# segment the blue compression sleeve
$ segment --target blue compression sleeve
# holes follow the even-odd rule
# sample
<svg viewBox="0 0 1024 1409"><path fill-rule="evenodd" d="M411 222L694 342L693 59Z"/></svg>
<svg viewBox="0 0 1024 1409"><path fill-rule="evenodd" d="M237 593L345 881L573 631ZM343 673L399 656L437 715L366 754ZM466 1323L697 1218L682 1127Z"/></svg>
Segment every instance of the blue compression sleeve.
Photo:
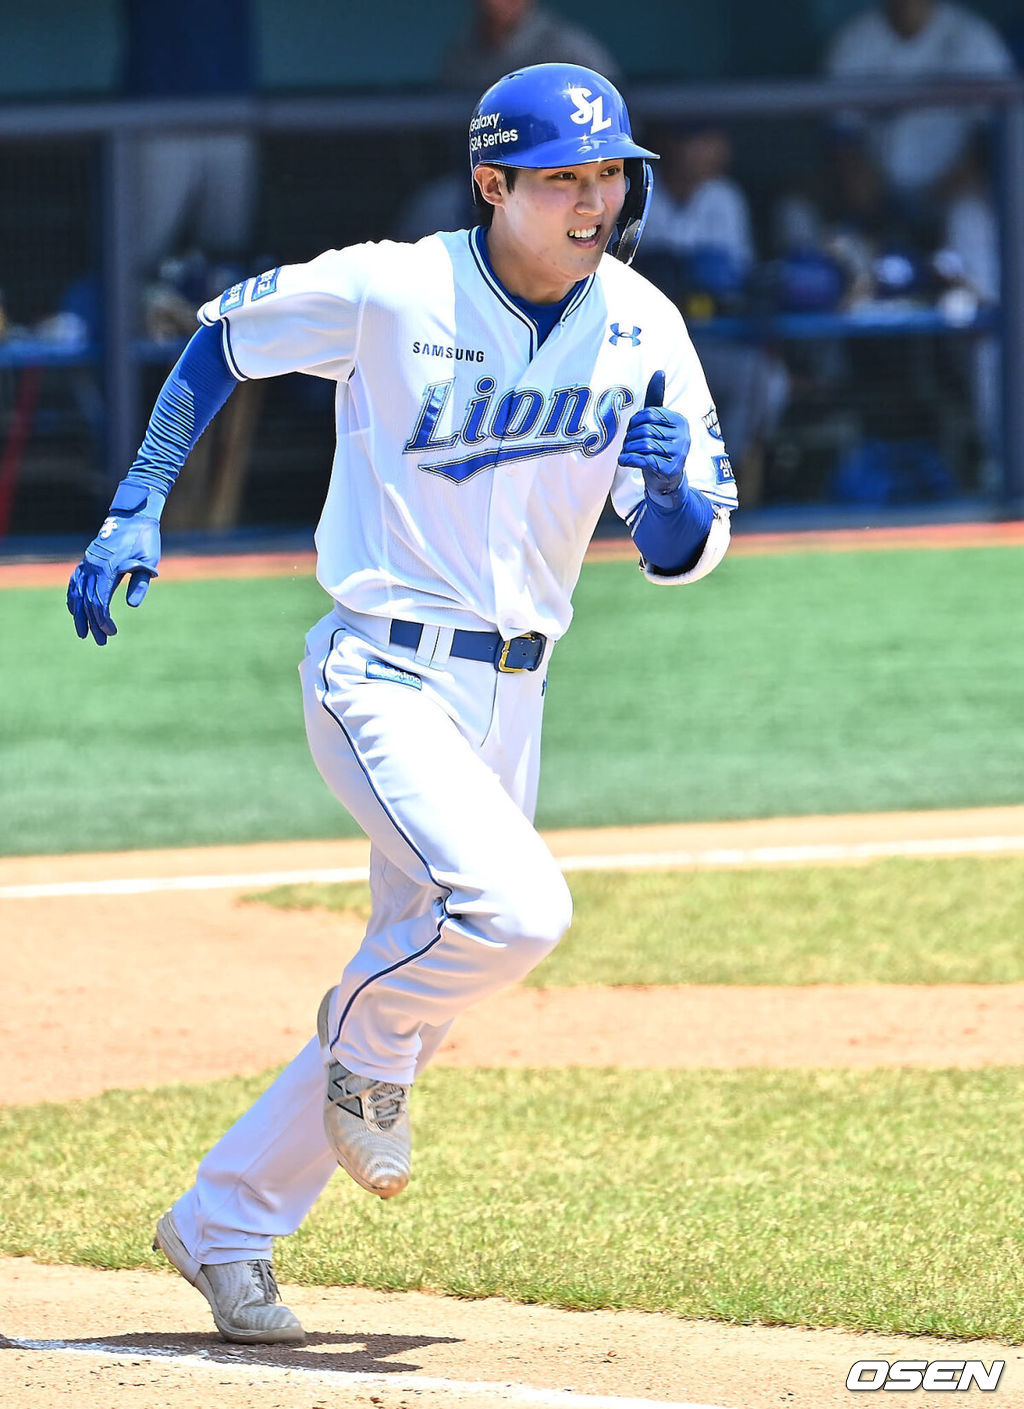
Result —
<svg viewBox="0 0 1024 1409"><path fill-rule="evenodd" d="M131 467L115 495L112 508L128 512L135 511L145 502L149 513L157 517L188 455L213 417L226 401L237 382L228 367L221 346L220 328L203 326L192 338L168 377L156 401L143 442Z"/></svg>
<svg viewBox="0 0 1024 1409"><path fill-rule="evenodd" d="M714 511L711 502L701 492L686 485L676 505L665 506L646 493L629 525L632 537L644 560L657 575L677 576L692 567L700 557L713 521Z"/></svg>

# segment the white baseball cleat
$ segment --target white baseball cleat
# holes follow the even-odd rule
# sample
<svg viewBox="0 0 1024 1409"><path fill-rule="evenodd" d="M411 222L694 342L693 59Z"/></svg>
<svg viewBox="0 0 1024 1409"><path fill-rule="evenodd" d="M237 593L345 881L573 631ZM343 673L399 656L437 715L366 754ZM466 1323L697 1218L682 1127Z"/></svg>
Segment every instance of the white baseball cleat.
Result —
<svg viewBox="0 0 1024 1409"><path fill-rule="evenodd" d="M353 1074L330 1055L328 1030L331 1001L336 990L331 988L321 1002L317 1020L318 1037L325 1061L326 1089L324 1112L324 1131L340 1166L362 1187L385 1200L403 1191L409 1181L411 1160L411 1134L408 1110L409 1086Z"/></svg>
<svg viewBox="0 0 1024 1409"><path fill-rule="evenodd" d="M279 1343L304 1344L305 1335L299 1320L289 1308L281 1303L270 1259L255 1259L218 1264L201 1264L185 1249L170 1211L158 1220L153 1248L162 1252L184 1278L201 1292L210 1305L217 1328L226 1340L245 1343Z"/></svg>

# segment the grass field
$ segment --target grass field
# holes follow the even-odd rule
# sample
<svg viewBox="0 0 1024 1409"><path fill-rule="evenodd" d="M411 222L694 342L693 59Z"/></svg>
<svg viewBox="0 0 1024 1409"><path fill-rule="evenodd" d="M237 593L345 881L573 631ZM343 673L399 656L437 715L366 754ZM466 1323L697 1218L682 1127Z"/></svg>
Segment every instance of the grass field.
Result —
<svg viewBox="0 0 1024 1409"><path fill-rule="evenodd" d="M1024 1077L1017 1069L980 1072L810 1072L430 1071L416 1090L416 1179L404 1197L384 1206L339 1177L299 1233L278 1245L278 1268L283 1279L327 1285L357 1283L384 1289L423 1288L465 1296L500 1295L570 1307L631 1307L716 1319L1020 1340L1024 1332L1018 1285L1024 1222L1018 1134L1024 1115ZM189 1181L197 1158L264 1084L257 1078L151 1092L112 1092L88 1102L0 1111L6 1173L0 1191L0 1253L108 1267L157 1264L148 1250L152 1221Z"/></svg>
<svg viewBox="0 0 1024 1409"><path fill-rule="evenodd" d="M1021 944L1021 918L1024 913L1024 857L879 861L865 866L730 869L726 871L576 872L567 876L574 899L574 924L563 941L526 979L531 986L667 984L972 983L1024 981L1024 948ZM288 908L324 907L368 918L369 887L359 884L286 886L249 899Z"/></svg>
<svg viewBox="0 0 1024 1409"><path fill-rule="evenodd" d="M466 1070L430 1069L415 1091L415 1182L401 1199L382 1205L340 1177L276 1258L283 1280L508 1297L576 1308L625 1307L728 1320L1020 1341L1024 1203L1018 1133L1024 1110L1024 1070L704 1071ZM628 563L588 565L576 597L578 619L551 668L539 821L544 827L1024 802L1024 721L1019 689L1024 657L1017 601L1024 549L1005 548L735 558L694 592L653 590ZM2 592L0 766L4 789L0 853L59 852L354 833L307 758L294 668L323 598L309 580L174 581L171 565L139 614L120 609L123 633L103 651L76 639L58 591ZM1024 860L1005 857L882 861L856 866L570 875L577 915L571 935L528 980L535 985L713 983L749 984L1010 982L1024 980ZM153 1220L191 1180L197 1159L266 1083L268 1075L151 1091L117 1091L65 1105L0 1108L0 1253L116 1268L160 1263L148 1250ZM366 911L365 886L292 888L248 898L251 903Z"/></svg>
<svg viewBox="0 0 1024 1409"><path fill-rule="evenodd" d="M1019 690L1024 658L1018 603L1024 549L1006 548L737 557L693 590L657 590L628 563L600 562L586 566L576 597L577 619L552 664L545 728L545 757L538 821L546 827L1020 802L1024 794L1021 771L1007 763L1024 753L1024 720ZM174 581L170 565L138 613L120 606L121 634L103 650L76 638L59 590L13 590L0 593L0 670L6 685L0 706L0 773L4 781L0 853L23 854L349 834L356 831L320 782L306 752L296 673L306 628L322 613L325 598L310 580Z"/></svg>
<svg viewBox="0 0 1024 1409"><path fill-rule="evenodd" d="M403 1198L382 1206L342 1177L334 1181L300 1232L277 1247L279 1275L308 1284L432 1290L460 1296L499 1295L579 1309L628 1307L691 1317L1016 1341L1024 1334L1018 1282L1024 1243L1024 1185L1018 1155L1024 1076L1020 1069L815 1071L468 1070L432 1068L415 1088L415 1182ZM888 860L864 866L633 874L572 873L577 927L530 980L539 984L712 982L1005 981L1023 977L1018 931L1024 859ZM146 1091L113 1091L86 1101L1 1109L0 1254L108 1267L149 1265L148 1237L154 1217L188 1184L198 1158L267 1083L268 1075ZM367 890L359 885L271 891L271 902L366 911Z"/></svg>

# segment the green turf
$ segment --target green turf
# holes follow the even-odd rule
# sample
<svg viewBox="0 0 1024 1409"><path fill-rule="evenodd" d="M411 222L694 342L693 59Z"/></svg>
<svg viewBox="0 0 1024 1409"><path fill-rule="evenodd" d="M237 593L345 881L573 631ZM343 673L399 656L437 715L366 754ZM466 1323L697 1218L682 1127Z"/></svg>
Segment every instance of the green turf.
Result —
<svg viewBox="0 0 1024 1409"><path fill-rule="evenodd" d="M1019 1130L1024 1116L1024 1073L991 1068L974 1072L816 1072L431 1071L415 1091L415 1181L401 1198L383 1205L339 1175L296 1237L277 1244L282 1278L320 1285L359 1283L386 1289L422 1288L469 1296L498 1295L571 1307L630 1307L715 1319L1018 1340L1024 1335L1019 1272L1024 1246ZM0 1110L5 1175L0 1188L0 1253L105 1267L148 1265L152 1221L189 1181L199 1155L261 1086L236 1079L205 1087L111 1094L81 1104Z"/></svg>
<svg viewBox="0 0 1024 1409"><path fill-rule="evenodd" d="M575 911L572 928L556 949L526 980L534 986L700 983L773 984L859 983L999 983L1024 981L1024 948L1021 944L1021 918L1024 913L1024 857L883 860L862 866L651 872L570 872ZM251 898L285 908L326 907L368 917L368 887L357 885L281 887Z"/></svg>
<svg viewBox="0 0 1024 1409"><path fill-rule="evenodd" d="M0 676L4 680L0 757L6 804L0 822L0 851L12 854L168 846L358 832L321 783L305 744L297 669L305 630L322 612L323 593L307 578L174 582L172 564L137 612L119 605L120 634L102 648L77 640L60 591L0 591Z"/></svg>
<svg viewBox="0 0 1024 1409"><path fill-rule="evenodd" d="M1024 549L736 557L691 589L654 589L634 570L591 568L576 593L578 624L561 645L552 670L540 802L542 818L549 826L966 806L1024 801L1024 714L1019 705L1024 674L1024 635L1019 628Z"/></svg>
<svg viewBox="0 0 1024 1409"><path fill-rule="evenodd" d="M1019 688L1024 662L1018 602L1024 549L991 549L736 557L694 588L654 588L627 562L588 565L576 595L577 617L551 668L538 822L546 827L858 810L947 807L1024 801L1024 721ZM139 612L120 607L121 635L102 650L75 637L59 589L0 592L0 774L4 786L0 852L12 854L351 834L354 830L316 775L306 753L296 672L305 630L320 615L325 599L310 579L176 581L172 562Z"/></svg>

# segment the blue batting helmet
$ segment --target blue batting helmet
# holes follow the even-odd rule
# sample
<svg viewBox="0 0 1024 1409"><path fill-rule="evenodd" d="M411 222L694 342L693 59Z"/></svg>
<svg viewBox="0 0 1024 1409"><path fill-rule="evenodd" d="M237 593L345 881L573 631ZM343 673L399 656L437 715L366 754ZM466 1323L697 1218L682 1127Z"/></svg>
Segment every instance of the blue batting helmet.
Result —
<svg viewBox="0 0 1024 1409"><path fill-rule="evenodd" d="M594 161L622 158L628 185L627 195L610 252L627 264L631 261L645 222L653 181L649 160L658 156L634 142L624 101L615 86L597 72L579 65L550 63L531 66L505 76L482 94L469 125L470 169L483 164L538 169L578 165ZM479 206L482 199L474 182L474 198Z"/></svg>

